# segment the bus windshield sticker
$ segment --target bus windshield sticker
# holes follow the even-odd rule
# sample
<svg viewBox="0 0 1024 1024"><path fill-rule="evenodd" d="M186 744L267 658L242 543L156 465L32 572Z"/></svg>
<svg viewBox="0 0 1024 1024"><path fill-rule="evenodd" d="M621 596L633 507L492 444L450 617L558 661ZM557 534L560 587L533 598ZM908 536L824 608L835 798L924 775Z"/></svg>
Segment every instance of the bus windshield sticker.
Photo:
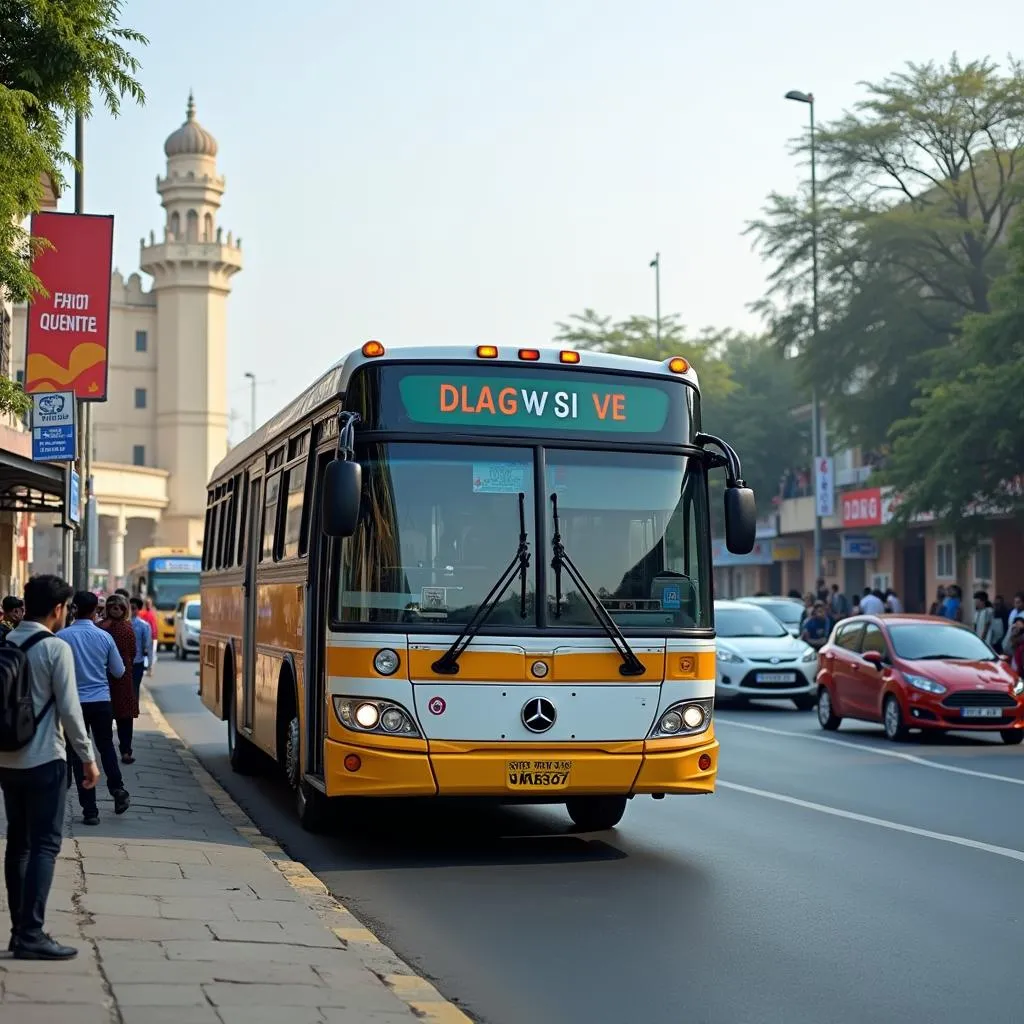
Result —
<svg viewBox="0 0 1024 1024"><path fill-rule="evenodd" d="M661 599L662 607L667 610L679 610L681 607L681 588L675 584L664 585Z"/></svg>
<svg viewBox="0 0 1024 1024"><path fill-rule="evenodd" d="M584 378L578 382L537 377L473 377L454 374L408 374L399 381L399 391L408 416L419 423L475 426L573 430L591 432L656 433L664 428L669 411L669 397L663 387Z"/></svg>
<svg viewBox="0 0 1024 1024"><path fill-rule="evenodd" d="M447 618L447 592L445 587L438 587L426 586L421 588L419 607L420 615L427 617Z"/></svg>
<svg viewBox="0 0 1024 1024"><path fill-rule="evenodd" d="M489 494L519 493L526 490L526 472L529 467L523 463L495 462L473 463L473 492Z"/></svg>

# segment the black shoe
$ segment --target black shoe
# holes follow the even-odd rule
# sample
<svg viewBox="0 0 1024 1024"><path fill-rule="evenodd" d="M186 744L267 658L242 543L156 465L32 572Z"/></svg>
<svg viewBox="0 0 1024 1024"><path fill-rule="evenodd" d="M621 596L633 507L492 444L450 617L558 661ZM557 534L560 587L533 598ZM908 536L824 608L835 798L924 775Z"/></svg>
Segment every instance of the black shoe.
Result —
<svg viewBox="0 0 1024 1024"><path fill-rule="evenodd" d="M100 818L98 810L91 810L83 813L83 823L88 826L97 826L100 822Z"/></svg>
<svg viewBox="0 0 1024 1024"><path fill-rule="evenodd" d="M30 960L68 960L78 956L78 950L74 947L61 945L47 935L42 935L39 939L30 940L20 939L13 943L13 955L15 959Z"/></svg>
<svg viewBox="0 0 1024 1024"><path fill-rule="evenodd" d="M128 791L124 787L113 794L115 814L118 815L125 813L129 807L130 803L130 797Z"/></svg>

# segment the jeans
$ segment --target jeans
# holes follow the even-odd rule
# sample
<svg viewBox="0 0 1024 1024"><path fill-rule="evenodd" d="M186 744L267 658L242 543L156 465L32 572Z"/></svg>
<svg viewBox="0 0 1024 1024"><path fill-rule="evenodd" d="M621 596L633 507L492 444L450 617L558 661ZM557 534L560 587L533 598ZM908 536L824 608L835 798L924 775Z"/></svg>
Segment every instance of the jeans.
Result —
<svg viewBox="0 0 1024 1024"><path fill-rule="evenodd" d="M116 720L119 750L122 755L131 754L133 749L133 742L134 722L133 718ZM143 663L135 663L132 668L132 677L135 695L138 701L145 667Z"/></svg>
<svg viewBox="0 0 1024 1024"><path fill-rule="evenodd" d="M117 752L114 745L112 709L110 701L85 702L81 706L87 731L91 733L94 747L102 764L108 790L112 795L124 788ZM85 814L95 813L97 809L96 789L87 790L82 787L83 770L81 761L73 751L69 751L72 768L77 787L80 806Z"/></svg>
<svg viewBox="0 0 1024 1024"><path fill-rule="evenodd" d="M56 859L61 847L66 794L66 763L62 760L56 760L28 769L0 768L0 779L7 822L7 831L4 873L14 940L36 941L42 936L47 901L53 879Z"/></svg>

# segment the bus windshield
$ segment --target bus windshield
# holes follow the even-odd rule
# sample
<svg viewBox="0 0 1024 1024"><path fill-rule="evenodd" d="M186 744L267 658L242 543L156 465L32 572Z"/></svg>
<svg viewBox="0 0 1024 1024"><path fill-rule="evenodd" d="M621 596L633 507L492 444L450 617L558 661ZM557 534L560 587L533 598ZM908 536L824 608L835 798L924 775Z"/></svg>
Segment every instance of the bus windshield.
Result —
<svg viewBox="0 0 1024 1024"><path fill-rule="evenodd" d="M157 610L173 610L183 597L200 592L200 572L183 573L151 571L147 583L147 596L151 597Z"/></svg>
<svg viewBox="0 0 1024 1024"><path fill-rule="evenodd" d="M519 537L519 493L525 495L525 525L531 556L524 597L520 579L513 582L482 628L564 627L600 629L595 615L564 572L561 579L561 601L556 603L556 577L551 565L551 493L558 496L561 536L565 551L621 629L711 626L705 476L699 460L678 455L547 449L543 518L537 522L535 449L509 446L389 443L372 445L360 453L365 478L361 517L355 535L343 544L335 618L345 623L416 624L450 632L467 623L515 555ZM538 575L543 573L547 600L542 619L536 598Z"/></svg>

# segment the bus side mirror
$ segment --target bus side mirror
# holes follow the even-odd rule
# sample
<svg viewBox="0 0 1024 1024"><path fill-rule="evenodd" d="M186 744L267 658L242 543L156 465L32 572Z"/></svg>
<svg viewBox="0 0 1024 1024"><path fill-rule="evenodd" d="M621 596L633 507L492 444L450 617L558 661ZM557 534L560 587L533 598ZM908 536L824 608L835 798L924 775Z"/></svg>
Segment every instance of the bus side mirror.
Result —
<svg viewBox="0 0 1024 1024"><path fill-rule="evenodd" d="M724 504L726 543L727 548L730 553L739 555L748 554L753 550L756 538L756 506L753 489L747 487L727 486L724 493Z"/></svg>
<svg viewBox="0 0 1024 1024"><path fill-rule="evenodd" d="M328 464L325 472L321 506L323 531L328 536L338 538L350 537L354 534L359 517L361 494L361 467L358 462L336 460Z"/></svg>

